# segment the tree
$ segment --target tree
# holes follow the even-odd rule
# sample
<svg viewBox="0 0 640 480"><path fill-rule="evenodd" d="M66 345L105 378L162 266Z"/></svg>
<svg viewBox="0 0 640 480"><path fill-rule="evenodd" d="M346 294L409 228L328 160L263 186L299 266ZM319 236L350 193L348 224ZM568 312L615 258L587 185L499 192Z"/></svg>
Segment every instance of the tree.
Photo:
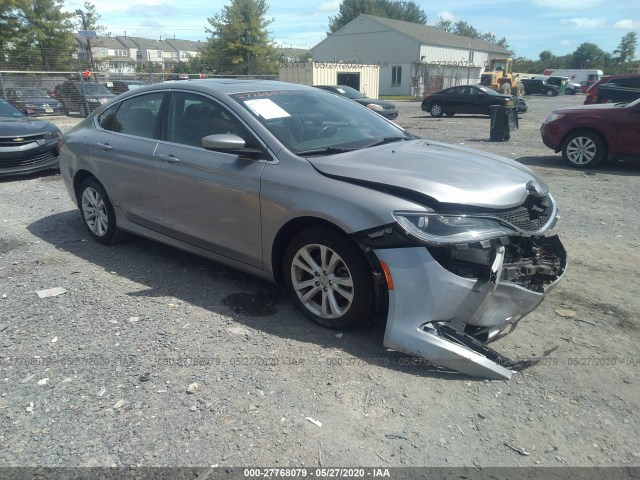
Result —
<svg viewBox="0 0 640 480"><path fill-rule="evenodd" d="M481 39L504 48L508 50L509 46L505 37L503 37L499 40L496 39L495 33L491 32L480 33L476 28L464 21L460 20L454 24L452 20L446 20L441 17L435 27L442 29L450 33L462 36Z"/></svg>
<svg viewBox="0 0 640 480"><path fill-rule="evenodd" d="M635 55L635 51L637 46L637 36L635 32L630 32L623 36L617 48L613 53L613 57L617 62L621 63L625 63L634 59Z"/></svg>
<svg viewBox="0 0 640 480"><path fill-rule="evenodd" d="M84 3L84 10L83 8L84 17L83 19L85 24L83 24L83 21L79 19L78 24L79 29L83 29L96 31L98 35L110 36L112 32L108 32L106 27L98 24L101 17L100 13L97 13L95 4L91 3L90 0L85 0Z"/></svg>
<svg viewBox="0 0 640 480"><path fill-rule="evenodd" d="M265 16L269 7L264 0L231 0L230 4L224 7L221 12L207 20L212 27L205 30L211 34L204 54L206 61L218 67L217 71L245 75L272 73L276 71L275 50L267 29L274 19L266 19Z"/></svg>
<svg viewBox="0 0 640 480"><path fill-rule="evenodd" d="M15 40L21 37L21 33L22 27L19 20L19 13L26 4L26 0L2 0L0 7L0 67L4 68L6 65L10 47Z"/></svg>
<svg viewBox="0 0 640 480"><path fill-rule="evenodd" d="M569 68L602 68L605 64L606 55L604 51L595 44L586 42L584 42L572 53Z"/></svg>
<svg viewBox="0 0 640 480"><path fill-rule="evenodd" d="M20 41L23 45L35 47L39 53L40 66L44 70L54 70L67 68L71 60L71 53L73 49L72 24L73 13L64 13L60 10L64 4L64 0L33 0L24 4L19 14L19 20L22 25L22 31Z"/></svg>
<svg viewBox="0 0 640 480"><path fill-rule="evenodd" d="M338 14L334 17L329 17L330 22L328 35L335 32L353 20L361 14L368 14L376 16L400 20L415 23L426 24L427 20L427 15L416 2L410 1L378 0L343 0L340 5Z"/></svg>

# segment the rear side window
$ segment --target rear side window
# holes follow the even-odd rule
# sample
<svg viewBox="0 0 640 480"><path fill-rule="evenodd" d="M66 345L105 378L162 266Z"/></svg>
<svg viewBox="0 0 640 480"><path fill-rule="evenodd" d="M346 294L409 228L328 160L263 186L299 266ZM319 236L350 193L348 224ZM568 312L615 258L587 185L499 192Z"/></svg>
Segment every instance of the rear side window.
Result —
<svg viewBox="0 0 640 480"><path fill-rule="evenodd" d="M640 77L634 78L636 77L629 77L627 78L620 78L611 80L610 85L615 85L620 87L631 88L640 88Z"/></svg>
<svg viewBox="0 0 640 480"><path fill-rule="evenodd" d="M102 127L101 118L105 114L105 119L104 128L112 131L150 139L159 139L159 129L160 109L164 96L164 92L156 92L134 97L120 103L119 107L115 113L113 119L108 119L111 109L106 110L99 118L99 122Z"/></svg>

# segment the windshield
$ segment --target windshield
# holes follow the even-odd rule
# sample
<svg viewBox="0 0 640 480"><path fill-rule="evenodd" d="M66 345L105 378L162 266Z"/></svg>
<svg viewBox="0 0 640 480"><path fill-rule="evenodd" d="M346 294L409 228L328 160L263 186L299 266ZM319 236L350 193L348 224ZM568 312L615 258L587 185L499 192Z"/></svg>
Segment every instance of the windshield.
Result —
<svg viewBox="0 0 640 480"><path fill-rule="evenodd" d="M348 98L353 99L365 98L365 97L362 93L355 89L351 87L340 85L335 88L340 92L340 94Z"/></svg>
<svg viewBox="0 0 640 480"><path fill-rule="evenodd" d="M490 95L500 95L500 94L491 89L484 86L479 86L478 84L477 88L483 92Z"/></svg>
<svg viewBox="0 0 640 480"><path fill-rule="evenodd" d="M409 139L414 137L406 133L399 127L387 121L381 116L354 102L320 90L279 90L244 93L233 95L234 99L250 112L277 138L292 152L337 153L341 151L368 147L390 138Z"/></svg>
<svg viewBox="0 0 640 480"><path fill-rule="evenodd" d="M0 100L0 117L20 118L24 116L24 114L12 105L7 102L3 100Z"/></svg>
<svg viewBox="0 0 640 480"><path fill-rule="evenodd" d="M15 93L17 97L44 98L49 98L49 95L45 92L43 90L34 88L28 89L15 89Z"/></svg>
<svg viewBox="0 0 640 480"><path fill-rule="evenodd" d="M104 85L93 83L86 82L84 85L84 90L87 95L113 95ZM82 85L79 85L79 88L82 89Z"/></svg>

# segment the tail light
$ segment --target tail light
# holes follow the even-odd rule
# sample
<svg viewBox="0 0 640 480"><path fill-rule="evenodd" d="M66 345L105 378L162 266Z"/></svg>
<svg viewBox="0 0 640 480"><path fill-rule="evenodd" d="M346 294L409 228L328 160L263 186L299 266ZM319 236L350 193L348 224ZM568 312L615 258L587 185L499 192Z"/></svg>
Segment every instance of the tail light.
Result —
<svg viewBox="0 0 640 480"><path fill-rule="evenodd" d="M430 94L426 94L423 98L423 101L427 100L430 96Z"/></svg>

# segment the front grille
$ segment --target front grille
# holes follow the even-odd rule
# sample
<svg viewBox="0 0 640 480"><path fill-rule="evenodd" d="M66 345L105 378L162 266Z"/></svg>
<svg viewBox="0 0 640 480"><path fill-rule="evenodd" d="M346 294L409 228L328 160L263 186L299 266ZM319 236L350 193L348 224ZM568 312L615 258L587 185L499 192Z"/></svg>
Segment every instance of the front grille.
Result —
<svg viewBox="0 0 640 480"><path fill-rule="evenodd" d="M543 228L550 219L553 212L553 203L548 196L538 198L530 196L524 204L518 207L504 212L490 214L491 217L497 218L525 232L534 232Z"/></svg>
<svg viewBox="0 0 640 480"><path fill-rule="evenodd" d="M0 168L7 168L24 167L34 165L40 163L50 162L58 157L57 148L54 147L46 151L39 151L33 155L27 157L17 158L13 157L0 159Z"/></svg>
<svg viewBox="0 0 640 480"><path fill-rule="evenodd" d="M10 137L0 137L0 147L18 147L32 143L37 140L42 138L42 133L37 135L23 136L18 135ZM18 142L13 140L16 138L22 138L22 140Z"/></svg>

